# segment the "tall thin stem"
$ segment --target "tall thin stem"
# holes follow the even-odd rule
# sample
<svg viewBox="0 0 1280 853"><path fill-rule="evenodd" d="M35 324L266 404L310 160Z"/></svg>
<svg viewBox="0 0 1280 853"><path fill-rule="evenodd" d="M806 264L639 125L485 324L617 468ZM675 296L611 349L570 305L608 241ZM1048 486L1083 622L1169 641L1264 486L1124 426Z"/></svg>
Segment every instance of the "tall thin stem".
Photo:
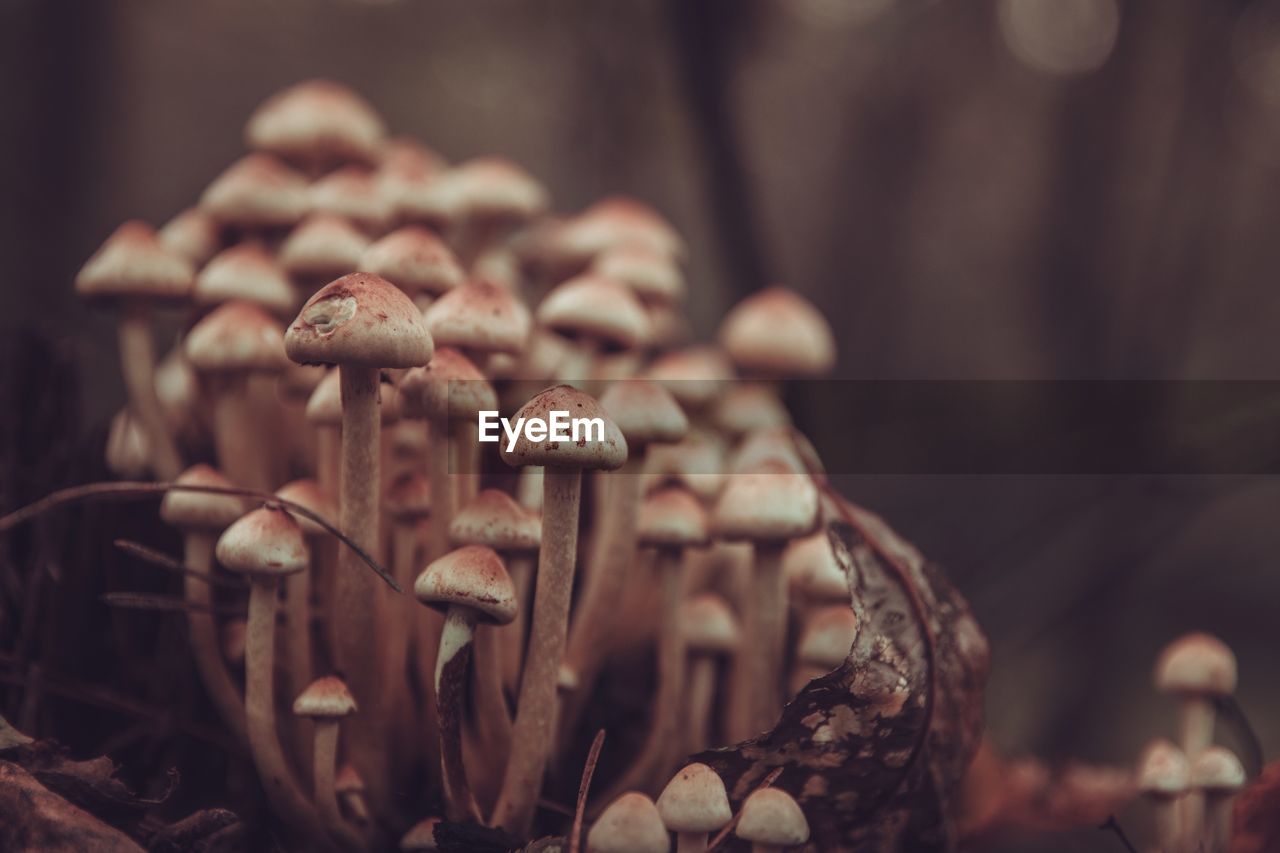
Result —
<svg viewBox="0 0 1280 853"><path fill-rule="evenodd" d="M174 480L185 467L173 436L168 431L163 412L155 392L155 357L149 311L145 304L134 301L122 305L118 322L118 342L123 378L133 412L150 440L151 463L158 478L164 480Z"/></svg>
<svg viewBox="0 0 1280 853"><path fill-rule="evenodd" d="M217 711L240 743L248 744L242 694L230 673L220 651L216 624L210 608L213 602L210 584L196 576L188 574L184 579L184 597L193 607L187 613L192 651L198 673ZM215 538L211 533L188 531L184 537L184 564L188 568L208 575L212 573Z"/></svg>

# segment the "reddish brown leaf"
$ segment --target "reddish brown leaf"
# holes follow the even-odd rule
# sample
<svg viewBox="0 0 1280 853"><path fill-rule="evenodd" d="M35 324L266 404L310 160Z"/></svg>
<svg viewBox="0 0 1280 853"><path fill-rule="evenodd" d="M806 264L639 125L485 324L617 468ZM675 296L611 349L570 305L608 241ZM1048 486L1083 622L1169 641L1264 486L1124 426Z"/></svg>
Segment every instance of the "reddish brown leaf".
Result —
<svg viewBox="0 0 1280 853"><path fill-rule="evenodd" d="M1273 761L1265 767L1260 775L1245 791L1237 801L1234 812L1234 829L1232 853L1269 853L1280 849L1280 761Z"/></svg>
<svg viewBox="0 0 1280 853"><path fill-rule="evenodd" d="M100 851L104 853L140 853L141 848L122 832L104 823L46 788L22 767L12 762L0 760L0 849L14 853L37 851L44 853L81 853L85 851Z"/></svg>

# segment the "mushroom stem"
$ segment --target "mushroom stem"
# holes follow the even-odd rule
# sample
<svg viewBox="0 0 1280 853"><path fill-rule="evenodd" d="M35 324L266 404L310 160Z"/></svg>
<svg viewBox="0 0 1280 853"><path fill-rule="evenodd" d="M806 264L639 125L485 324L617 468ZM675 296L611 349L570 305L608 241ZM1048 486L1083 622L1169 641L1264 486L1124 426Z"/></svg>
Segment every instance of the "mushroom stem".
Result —
<svg viewBox="0 0 1280 853"><path fill-rule="evenodd" d="M471 793L463 760L461 729L467 682L467 671L473 643L475 615L470 608L451 606L448 610L441 635L434 680L440 729L441 754L448 814L451 820L480 820L477 807Z"/></svg>
<svg viewBox="0 0 1280 853"><path fill-rule="evenodd" d="M1192 760L1212 744L1215 724L1215 713L1212 702L1207 696L1191 694L1181 697L1180 718L1180 741L1182 749L1188 760Z"/></svg>
<svg viewBox="0 0 1280 853"><path fill-rule="evenodd" d="M155 358L149 310L143 303L127 300L121 309L118 322L118 341L122 370L122 376L134 414L149 437L154 471L160 480L170 481L177 477L185 467L173 437L168 431L161 406L156 395L154 382Z"/></svg>
<svg viewBox="0 0 1280 853"><path fill-rule="evenodd" d="M518 607L515 618L511 624L502 627L500 631L502 642L501 656L503 686L514 697L519 687L528 622L529 603L533 577L533 561L529 555L511 556L508 562L509 573L516 591Z"/></svg>
<svg viewBox="0 0 1280 853"><path fill-rule="evenodd" d="M1205 807L1202 834L1199 841L1201 850L1205 853L1227 853L1231 847L1233 820L1233 793L1219 792L1205 795Z"/></svg>
<svg viewBox="0 0 1280 853"><path fill-rule="evenodd" d="M752 732L760 732L769 729L776 720L780 711L780 683L781 663L786 634L787 594L781 564L781 557L785 543L757 543L756 548L754 574L752 586L754 629L750 634L750 641L755 646L751 652L753 693L756 698L752 718Z"/></svg>
<svg viewBox="0 0 1280 853"><path fill-rule="evenodd" d="M339 724L336 719L324 719L316 721L314 734L313 767L314 797L319 812L326 825L331 831L344 826L335 790L335 781Z"/></svg>
<svg viewBox="0 0 1280 853"><path fill-rule="evenodd" d="M704 832L678 832L676 835L676 853L703 853L707 850L708 834Z"/></svg>
<svg viewBox="0 0 1280 853"><path fill-rule="evenodd" d="M249 393L247 377L241 374L228 376L212 376L210 384L213 397L214 442L219 465L233 483L242 487L262 491L271 491L279 484L272 482L273 449L267 435L259 434L254 428L260 418Z"/></svg>
<svg viewBox="0 0 1280 853"><path fill-rule="evenodd" d="M299 695L312 681L313 652L311 638L310 597L310 569L294 574L282 581L283 595L284 634L282 638L286 695ZM306 746L312 738L311 722L304 718L287 718L284 727L290 739L290 755L296 759L301 758L305 767Z"/></svg>
<svg viewBox="0 0 1280 853"><path fill-rule="evenodd" d="M1178 798L1170 797L1163 797L1153 802L1157 845L1157 849L1163 853L1180 853L1181 849L1182 831L1181 811Z"/></svg>
<svg viewBox="0 0 1280 853"><path fill-rule="evenodd" d="M211 589L208 582L195 575L187 574L184 580L184 595L187 602L193 606L187 613L191 644L197 670L215 708L240 743L248 743L243 701L240 690L233 679L220 652L215 621L210 608L212 601ZM189 530L184 537L184 563L188 568L208 575L212 574L215 537L209 533Z"/></svg>
<svg viewBox="0 0 1280 853"><path fill-rule="evenodd" d="M455 495L454 507L462 507L469 503L480 491L480 447L477 422L473 418L454 421L453 436L453 452L456 460Z"/></svg>
<svg viewBox="0 0 1280 853"><path fill-rule="evenodd" d="M716 668L714 659L710 655L699 654L690 661L690 674L688 686L688 721L686 753L691 755L710 747L710 725L716 678Z"/></svg>
<svg viewBox="0 0 1280 853"><path fill-rule="evenodd" d="M341 429L332 426L322 425L316 427L317 448L316 469L316 480L321 489L330 495L338 495L340 488L341 452Z"/></svg>
<svg viewBox="0 0 1280 853"><path fill-rule="evenodd" d="M448 420L434 417L430 422L429 445L431 504L429 551L426 556L427 563L448 553L450 545L448 530L454 514L454 489L450 447L453 442L448 427Z"/></svg>
<svg viewBox="0 0 1280 853"><path fill-rule="evenodd" d="M528 834L554 734L558 672L565 646L570 598L576 556L581 488L581 470L547 466L544 477L544 517L530 636L512 736L512 749L492 823L520 836Z"/></svg>

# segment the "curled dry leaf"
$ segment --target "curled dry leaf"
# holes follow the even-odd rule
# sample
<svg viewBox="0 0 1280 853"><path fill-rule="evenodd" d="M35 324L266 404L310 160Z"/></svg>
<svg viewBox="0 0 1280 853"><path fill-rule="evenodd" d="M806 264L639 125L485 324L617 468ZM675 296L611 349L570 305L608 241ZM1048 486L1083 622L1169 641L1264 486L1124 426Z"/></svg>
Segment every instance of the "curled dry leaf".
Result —
<svg viewBox="0 0 1280 853"><path fill-rule="evenodd" d="M898 849L953 850L958 842L955 796L964 772L980 743L983 731L982 700L989 658L987 642L964 601L934 566L875 516L827 491L824 500L824 518L838 561L848 576L859 627L849 656L839 669L814 681L785 708L775 729L754 740L693 756L721 774L735 807L772 769L782 768L775 783L799 801L812 830L808 849L825 851Z"/></svg>
<svg viewBox="0 0 1280 853"><path fill-rule="evenodd" d="M105 853L139 853L142 849L126 835L46 788L27 770L13 762L0 760L0 849L13 852L38 851L45 853L79 853L90 850Z"/></svg>

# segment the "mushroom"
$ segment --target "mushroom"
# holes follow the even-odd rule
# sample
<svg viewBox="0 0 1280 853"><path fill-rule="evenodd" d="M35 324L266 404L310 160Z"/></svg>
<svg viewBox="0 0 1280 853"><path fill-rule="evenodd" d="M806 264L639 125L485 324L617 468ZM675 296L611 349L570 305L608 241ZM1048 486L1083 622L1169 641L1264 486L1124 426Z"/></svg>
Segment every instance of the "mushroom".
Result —
<svg viewBox="0 0 1280 853"><path fill-rule="evenodd" d="M414 216L414 203L432 184L447 166L443 157L416 140L408 137L397 137L386 141L382 146L381 157L376 174L379 190L392 207L395 219L399 221L422 221L424 217Z"/></svg>
<svg viewBox="0 0 1280 853"><path fill-rule="evenodd" d="M182 531L184 549L183 564L190 570L203 574L206 578L191 574L184 575L184 598L192 606L186 611L192 651L198 673L218 713L241 743L248 743L242 695L220 654L217 626L211 611L212 595L209 578L214 574L214 548L217 536L243 514L244 507L241 499L225 494L174 490L166 493L160 505L160 517L169 525ZM232 483L208 465L198 464L186 470L175 480L175 484L217 487L230 487Z"/></svg>
<svg viewBox="0 0 1280 853"><path fill-rule="evenodd" d="M1178 747L1161 738L1148 746L1139 762L1138 771L1138 789L1141 794L1151 801L1154 809L1158 849L1162 851L1178 851L1182 837L1182 817L1179 807L1179 799L1187 792L1189 785L1189 765L1185 755Z"/></svg>
<svg viewBox="0 0 1280 853"><path fill-rule="evenodd" d="M339 808L335 787L339 727L341 719L358 711L356 703L343 681L335 676L324 676L311 683L293 702L293 714L314 721L313 777L314 791L313 798L321 817L331 832L343 832L346 828Z"/></svg>
<svg viewBox="0 0 1280 853"><path fill-rule="evenodd" d="M452 240L465 264L470 267L486 248L501 241L510 231L544 211L550 202L547 190L523 169L511 161L495 157L478 157L461 163L440 176L438 190L458 200L454 213L455 227Z"/></svg>
<svg viewBox="0 0 1280 853"><path fill-rule="evenodd" d="M614 800L601 814L592 827L587 837L587 853L667 853L670 848L669 836L657 807L649 797L639 792L628 792Z"/></svg>
<svg viewBox="0 0 1280 853"><path fill-rule="evenodd" d="M809 837L809 827L801 809L792 796L782 789L774 787L756 789L742 804L739 819L734 831L737 837L752 844L752 853L779 853L786 848L806 843Z"/></svg>
<svg viewBox="0 0 1280 853"><path fill-rule="evenodd" d="M651 246L635 243L624 243L609 247L595 256L589 270L593 273L620 281L629 286L639 299L647 305L677 305L683 302L686 296L686 285L679 266L673 257L665 251Z"/></svg>
<svg viewBox="0 0 1280 853"><path fill-rule="evenodd" d="M791 424L790 415L769 386L753 382L739 382L731 384L713 405L710 416L713 424L724 433L735 438L760 429L786 427Z"/></svg>
<svg viewBox="0 0 1280 853"><path fill-rule="evenodd" d="M572 259L579 264L585 264L596 255L611 247L624 244L645 246L676 259L683 257L685 253L683 241L672 225L649 206L633 198L613 196L599 200L557 229L553 239L555 253L565 259L562 264Z"/></svg>
<svg viewBox="0 0 1280 853"><path fill-rule="evenodd" d="M403 293L376 275L357 273L341 277L323 288L306 303L285 336L286 351L294 362L337 364L342 402L342 456L339 497L341 529L369 553L378 551L380 422L379 409L380 369L420 367L431 359L433 344L417 310ZM379 668L371 665L383 647L377 583L352 549L343 549L339 555L332 606L335 663L347 676L371 723L359 729L352 738L352 761L366 768L367 781L379 792L388 781L383 772L387 756L377 728L386 717L380 697Z"/></svg>
<svg viewBox="0 0 1280 853"><path fill-rule="evenodd" d="M1233 800L1246 784L1246 774L1238 758L1231 751L1214 745L1202 751L1191 763L1189 773L1190 787L1204 799L1203 819L1186 827L1185 845L1188 850L1198 850L1204 853L1226 853L1230 850L1233 818L1232 809ZM1193 834L1199 826L1200 835Z"/></svg>
<svg viewBox="0 0 1280 853"><path fill-rule="evenodd" d="M194 265L199 266L205 264L218 250L222 240L221 228L211 215L199 208L193 207L182 211L158 230L158 238L164 247L185 257Z"/></svg>
<svg viewBox="0 0 1280 853"><path fill-rule="evenodd" d="M104 450L104 460L108 470L113 474L124 479L144 479L150 473L152 453L148 437L130 410L126 407L118 411L111 420Z"/></svg>
<svg viewBox="0 0 1280 853"><path fill-rule="evenodd" d="M381 238L366 249L359 262L359 269L382 276L408 294L420 308L424 309L443 293L461 286L465 281L465 274L453 252L436 234L423 226L409 225L400 228Z"/></svg>
<svg viewBox="0 0 1280 853"><path fill-rule="evenodd" d="M723 781L710 766L700 763L691 763L682 769L670 780L657 799L656 806L666 828L676 834L676 853L705 853L709 835L726 825L733 818Z"/></svg>
<svg viewBox="0 0 1280 853"><path fill-rule="evenodd" d="M717 658L723 655L737 653L740 643L740 630L731 610L721 597L713 593L703 593L683 604L680 617L690 660L690 675L688 681L688 718L685 754L700 752L710 746L710 723L716 680Z"/></svg>
<svg viewBox="0 0 1280 853"><path fill-rule="evenodd" d="M616 469L626 461L627 445L622 433L593 398L569 386L556 386L540 393L523 406L515 417L547 421L551 412L567 412L574 418L599 418L603 425L603 436L586 435L578 442L533 441L525 429L517 440L513 450L502 449L503 460L514 466L538 465L545 467L542 535L528 648L513 730L513 747L494 815L494 824L521 835L529 828L553 738L557 704L556 689L558 670L564 650L577 547L582 469Z"/></svg>
<svg viewBox="0 0 1280 853"><path fill-rule="evenodd" d="M88 300L113 305L118 313L117 327L122 373L132 411L147 436L152 468L162 480L171 480L183 470L181 455L172 437L167 430L163 412L156 396L154 380L156 362L151 327L151 309L155 304L180 303L190 295L194 274L191 262L185 257L163 246L151 226L132 220L120 226L85 264L76 276L75 287L77 294Z"/></svg>
<svg viewBox="0 0 1280 853"><path fill-rule="evenodd" d="M809 616L797 647L796 656L796 665L792 673L789 692L797 695L809 681L825 675L844 664L850 653L857 634L858 623L856 614L848 604L828 605L812 612Z"/></svg>
<svg viewBox="0 0 1280 853"><path fill-rule="evenodd" d="M309 187L311 212L334 216L352 223L367 235L378 235L386 229L394 213L392 201L381 191L376 173L363 166L348 165L338 168L317 180Z"/></svg>
<svg viewBox="0 0 1280 853"><path fill-rule="evenodd" d="M401 851L434 851L439 849L434 834L435 828L442 820L438 817L428 817L414 825L400 840L399 847Z"/></svg>
<svg viewBox="0 0 1280 853"><path fill-rule="evenodd" d="M713 402L725 392L735 378L734 369L728 358L720 348L712 345L698 345L674 351L655 358L645 371L645 376L667 388L691 417L704 415Z"/></svg>
<svg viewBox="0 0 1280 853"><path fill-rule="evenodd" d="M440 642L434 681L440 725L441 752L446 792L450 815L455 820L467 817L479 821L479 813L471 794L462 757L461 726L471 646L477 622L500 625L509 623L514 617L516 608L515 592L501 559L493 549L482 546L464 546L432 562L415 581L414 592L420 602L446 613Z"/></svg>
<svg viewBox="0 0 1280 853"><path fill-rule="evenodd" d="M818 309L794 291L781 287L771 287L747 297L731 309L721 323L718 335L721 346L743 374L767 378L813 377L826 373L835 365L836 351L834 336L828 323Z"/></svg>
<svg viewBox="0 0 1280 853"><path fill-rule="evenodd" d="M755 546L752 591L746 611L751 677L734 681L740 693L730 698L731 703L754 704L749 723L754 731L763 731L773 724L780 707L781 684L780 669L786 630L786 591L781 569L781 558L788 540L810 534L818 524L818 492L808 476L797 473L777 459L770 459L749 470L729 478L712 513L714 530L722 539L750 541Z"/></svg>
<svg viewBox="0 0 1280 853"><path fill-rule="evenodd" d="M540 323L551 329L576 339L579 343L577 358L562 366L562 376L568 381L581 381L592 377L596 363L602 353L609 349L632 350L646 343L650 333L648 319L640 302L626 285L613 279L593 274L586 274L561 283L537 307L536 316Z"/></svg>
<svg viewBox="0 0 1280 853"><path fill-rule="evenodd" d="M202 268L196 277L192 296L198 306L214 306L231 301L244 301L253 303L274 315L283 317L291 314L296 308L298 298L295 290L282 268L259 241L250 241L233 246L218 253Z"/></svg>
<svg viewBox="0 0 1280 853"><path fill-rule="evenodd" d="M1155 672L1156 687L1162 692L1176 696L1180 704L1181 723L1180 740L1182 750L1191 761L1213 742L1214 722L1214 699L1231 695L1237 684L1237 663L1231 649L1219 639L1204 633L1192 633L1178 639L1165 648L1157 662Z"/></svg>
<svg viewBox="0 0 1280 853"><path fill-rule="evenodd" d="M375 163L386 135L385 124L371 105L348 87L329 80L315 79L295 84L271 96L254 111L245 128L245 139L250 148L274 153L299 165L315 175L328 168L347 162Z"/></svg>
<svg viewBox="0 0 1280 853"><path fill-rule="evenodd" d="M362 827L368 825L371 820L366 793L367 789L364 780L352 764L346 763L340 769L335 781L335 791L347 816Z"/></svg>
<svg viewBox="0 0 1280 853"><path fill-rule="evenodd" d="M278 252L279 262L306 294L312 291L320 284L357 268L361 257L370 244L369 238L347 220L330 214L317 213L310 215L296 226L285 239Z"/></svg>
<svg viewBox="0 0 1280 853"><path fill-rule="evenodd" d="M794 540L787 546L782 558L783 573L791 589L796 593L795 598L810 605L839 602L847 604L851 599L849 580L835 557L830 538L825 530L820 530L809 536Z"/></svg>
<svg viewBox="0 0 1280 853"><path fill-rule="evenodd" d="M269 154L255 153L243 157L228 168L205 189L199 201L199 208L221 225L233 227L241 236L254 235L275 239L280 232L294 225L306 214L309 206L307 183L302 176Z"/></svg>

